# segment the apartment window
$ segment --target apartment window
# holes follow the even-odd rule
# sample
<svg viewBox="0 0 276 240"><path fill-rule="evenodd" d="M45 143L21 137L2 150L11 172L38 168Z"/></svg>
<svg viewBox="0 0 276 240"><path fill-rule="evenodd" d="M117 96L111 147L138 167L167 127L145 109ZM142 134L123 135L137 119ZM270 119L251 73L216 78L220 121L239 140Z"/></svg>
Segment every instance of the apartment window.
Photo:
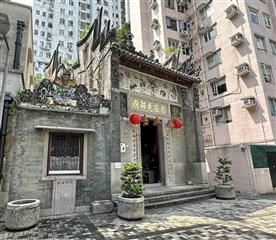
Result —
<svg viewBox="0 0 276 240"><path fill-rule="evenodd" d="M45 53L46 58L50 58L50 53L48 52Z"/></svg>
<svg viewBox="0 0 276 240"><path fill-rule="evenodd" d="M43 57L43 52L40 51L39 53L39 57Z"/></svg>
<svg viewBox="0 0 276 240"><path fill-rule="evenodd" d="M68 31L68 37L72 37L73 35L73 31Z"/></svg>
<svg viewBox="0 0 276 240"><path fill-rule="evenodd" d="M64 35L64 30L63 29L59 29L59 35Z"/></svg>
<svg viewBox="0 0 276 240"><path fill-rule="evenodd" d="M171 47L178 48L179 46L179 41L174 39L168 39L168 43L169 47Z"/></svg>
<svg viewBox="0 0 276 240"><path fill-rule="evenodd" d="M225 82L225 77L223 77L215 80L211 83L212 91L212 92L214 96L221 94L227 91L226 80Z"/></svg>
<svg viewBox="0 0 276 240"><path fill-rule="evenodd" d="M43 27L45 27L45 22L43 20L41 23L42 28Z"/></svg>
<svg viewBox="0 0 276 240"><path fill-rule="evenodd" d="M40 13L40 11L38 10L36 10L36 15L39 15Z"/></svg>
<svg viewBox="0 0 276 240"><path fill-rule="evenodd" d="M97 3L100 4L101 4L101 0L97 0Z"/></svg>
<svg viewBox="0 0 276 240"><path fill-rule="evenodd" d="M179 20L179 30L182 31L180 30L188 31L189 30L189 26L188 23L182 20Z"/></svg>
<svg viewBox="0 0 276 240"><path fill-rule="evenodd" d="M48 28L52 28L52 23L48 23Z"/></svg>
<svg viewBox="0 0 276 240"><path fill-rule="evenodd" d="M219 50L215 52L211 55L206 58L207 60L208 69L211 69L219 65L220 63L221 65L221 59L220 54L221 50Z"/></svg>
<svg viewBox="0 0 276 240"><path fill-rule="evenodd" d="M106 16L110 15L109 14L107 10L104 10L104 15Z"/></svg>
<svg viewBox="0 0 276 240"><path fill-rule="evenodd" d="M266 81L264 82L272 83L273 79L272 68L271 66L264 63L261 63L261 70L263 78Z"/></svg>
<svg viewBox="0 0 276 240"><path fill-rule="evenodd" d="M87 4L87 9L90 9L90 4Z"/></svg>
<svg viewBox="0 0 276 240"><path fill-rule="evenodd" d="M60 18L62 19L60 19L60 24L64 24L63 25L65 24L65 19Z"/></svg>
<svg viewBox="0 0 276 240"><path fill-rule="evenodd" d="M44 42L42 41L40 41L40 47L43 48L44 46Z"/></svg>
<svg viewBox="0 0 276 240"><path fill-rule="evenodd" d="M51 49L51 43L47 43L47 48L50 49Z"/></svg>
<svg viewBox="0 0 276 240"><path fill-rule="evenodd" d="M42 16L45 17L46 17L46 12L42 12Z"/></svg>
<svg viewBox="0 0 276 240"><path fill-rule="evenodd" d="M72 43L68 42L67 44L67 48L71 49L73 45Z"/></svg>
<svg viewBox="0 0 276 240"><path fill-rule="evenodd" d="M268 98L269 102L271 113L272 116L276 116L276 99L274 98L269 98L269 100Z"/></svg>
<svg viewBox="0 0 276 240"><path fill-rule="evenodd" d="M205 43L208 43L209 42L217 36L217 33L216 26L215 26L211 28L208 32L204 34L204 39Z"/></svg>
<svg viewBox="0 0 276 240"><path fill-rule="evenodd" d="M201 20L205 20L207 18L211 16L211 15L214 11L214 7L212 2L205 7L204 8L204 9L200 11Z"/></svg>
<svg viewBox="0 0 276 240"><path fill-rule="evenodd" d="M34 35L38 35L38 30L35 29L34 31Z"/></svg>
<svg viewBox="0 0 276 240"><path fill-rule="evenodd" d="M255 35L256 41L256 45L258 50L265 52L267 51L265 42L265 38L261 36L257 35Z"/></svg>
<svg viewBox="0 0 276 240"><path fill-rule="evenodd" d="M64 42L63 41L59 41L59 46L64 47Z"/></svg>
<svg viewBox="0 0 276 240"><path fill-rule="evenodd" d="M68 21L68 26L73 26L73 21L71 20Z"/></svg>
<svg viewBox="0 0 276 240"><path fill-rule="evenodd" d="M49 147L48 152L47 171L47 175L71 175L82 174L83 158L83 138L84 140L83 134L64 133L56 132L49 132Z"/></svg>
<svg viewBox="0 0 276 240"><path fill-rule="evenodd" d="M169 17L166 17L166 24L167 28L172 30L177 31L177 21L176 20Z"/></svg>
<svg viewBox="0 0 276 240"><path fill-rule="evenodd" d="M174 0L165 0L165 7L172 9L174 9Z"/></svg>
<svg viewBox="0 0 276 240"><path fill-rule="evenodd" d="M276 54L276 42L272 40L269 40L270 42L271 47L273 55L274 54Z"/></svg>
<svg viewBox="0 0 276 240"><path fill-rule="evenodd" d="M37 18L35 21L35 25L39 25L39 20Z"/></svg>
<svg viewBox="0 0 276 240"><path fill-rule="evenodd" d="M45 36L45 32L43 31L42 30L40 34L43 38Z"/></svg>
<svg viewBox="0 0 276 240"><path fill-rule="evenodd" d="M53 18L53 14L51 13L50 12L48 16L50 17L48 18Z"/></svg>
<svg viewBox="0 0 276 240"><path fill-rule="evenodd" d="M218 116L216 116L216 123L227 123L232 122L231 112L230 110L230 106L226 106L228 107L224 107L218 110L222 111L220 112L222 113Z"/></svg>
<svg viewBox="0 0 276 240"><path fill-rule="evenodd" d="M256 24L260 24L259 23L258 11L253 9L250 9L250 13L251 21Z"/></svg>
<svg viewBox="0 0 276 240"><path fill-rule="evenodd" d="M183 54L186 55L190 55L190 54L193 50L192 49L192 45L189 43L181 43L182 51Z"/></svg>
<svg viewBox="0 0 276 240"><path fill-rule="evenodd" d="M50 40L52 36L52 34L51 33L47 33L47 40Z"/></svg>
<svg viewBox="0 0 276 240"><path fill-rule="evenodd" d="M83 13L81 13L81 18L82 20L86 20L86 13L81 12Z"/></svg>
<svg viewBox="0 0 276 240"><path fill-rule="evenodd" d="M64 8L60 8L60 13L65 14L65 9Z"/></svg>
<svg viewBox="0 0 276 240"><path fill-rule="evenodd" d="M74 1L73 0L69 0L69 4L70 6L74 6Z"/></svg>
<svg viewBox="0 0 276 240"><path fill-rule="evenodd" d="M263 14L264 21L266 28L271 29L271 21L270 16L264 13Z"/></svg>
<svg viewBox="0 0 276 240"><path fill-rule="evenodd" d="M177 4L177 11L184 13L184 8L185 8L182 2L179 1Z"/></svg>
<svg viewBox="0 0 276 240"><path fill-rule="evenodd" d="M70 16L73 16L73 11L71 10L69 10L68 13Z"/></svg>

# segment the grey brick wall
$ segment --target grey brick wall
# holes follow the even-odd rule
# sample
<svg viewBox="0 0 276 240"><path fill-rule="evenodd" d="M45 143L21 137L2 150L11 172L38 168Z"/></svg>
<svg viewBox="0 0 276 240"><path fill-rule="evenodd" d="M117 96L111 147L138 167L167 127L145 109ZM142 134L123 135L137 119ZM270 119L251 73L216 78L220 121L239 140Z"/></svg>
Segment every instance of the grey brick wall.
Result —
<svg viewBox="0 0 276 240"><path fill-rule="evenodd" d="M35 125L45 125L75 128L86 128L95 129L97 133L89 133L87 140L88 149L87 152L87 179L81 180L77 180L76 199L76 206L85 206L89 205L91 201L101 199L111 199L110 180L110 161L108 152L109 124L109 117L92 114L65 112L50 111L37 110L18 108L15 128L16 136L12 151L7 160L10 161L10 173L9 201L20 198L36 198L41 199L41 208L51 208L52 203L53 181L49 180L42 180L44 155L43 156L45 135L43 130L35 129Z"/></svg>

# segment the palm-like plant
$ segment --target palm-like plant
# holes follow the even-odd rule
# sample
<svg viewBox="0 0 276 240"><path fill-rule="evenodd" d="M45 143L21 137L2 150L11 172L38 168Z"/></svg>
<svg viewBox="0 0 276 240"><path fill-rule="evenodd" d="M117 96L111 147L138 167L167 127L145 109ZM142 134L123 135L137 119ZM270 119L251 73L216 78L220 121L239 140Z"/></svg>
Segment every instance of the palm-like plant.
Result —
<svg viewBox="0 0 276 240"><path fill-rule="evenodd" d="M231 169L232 161L227 158L219 158L219 166L218 166L216 171L215 172L215 181L216 181L220 184L225 185L229 184L232 180L231 174L230 173Z"/></svg>

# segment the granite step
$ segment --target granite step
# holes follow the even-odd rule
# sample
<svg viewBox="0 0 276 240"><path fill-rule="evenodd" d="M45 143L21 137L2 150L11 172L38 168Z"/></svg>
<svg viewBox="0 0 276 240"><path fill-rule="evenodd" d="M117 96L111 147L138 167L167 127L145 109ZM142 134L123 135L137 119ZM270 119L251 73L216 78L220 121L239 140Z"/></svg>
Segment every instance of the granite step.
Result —
<svg viewBox="0 0 276 240"><path fill-rule="evenodd" d="M156 202L145 202L145 208L155 208L167 206L179 204L189 202L201 200L210 198L215 196L215 194L213 190L212 192L204 194L191 196L187 197L179 198L173 198L173 199Z"/></svg>
<svg viewBox="0 0 276 240"><path fill-rule="evenodd" d="M215 191L208 188L204 188L206 189L200 189L196 190L194 189L190 191L179 192L171 193L166 193L162 194L154 195L149 196L145 195L145 204L150 203L160 202L167 201L175 199L181 199L186 198L199 196L209 194L213 194L214 192Z"/></svg>

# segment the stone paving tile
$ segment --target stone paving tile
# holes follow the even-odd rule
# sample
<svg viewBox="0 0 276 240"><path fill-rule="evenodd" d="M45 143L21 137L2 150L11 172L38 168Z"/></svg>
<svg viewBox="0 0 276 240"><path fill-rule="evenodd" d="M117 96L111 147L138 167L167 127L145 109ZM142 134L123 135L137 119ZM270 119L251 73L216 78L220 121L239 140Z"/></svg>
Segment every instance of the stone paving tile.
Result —
<svg viewBox="0 0 276 240"><path fill-rule="evenodd" d="M161 208L147 210L144 218L139 221L128 221L118 218L115 213L103 215L96 215L84 214L47 218L42 218L37 226L26 231L14 232L10 232L4 229L3 222L0 222L0 240L17 239L110 239L122 240L127 239L151 240L190 239L217 239L221 240L228 239L276 239L276 203L275 198L271 198L240 199L225 201L213 199Z"/></svg>

